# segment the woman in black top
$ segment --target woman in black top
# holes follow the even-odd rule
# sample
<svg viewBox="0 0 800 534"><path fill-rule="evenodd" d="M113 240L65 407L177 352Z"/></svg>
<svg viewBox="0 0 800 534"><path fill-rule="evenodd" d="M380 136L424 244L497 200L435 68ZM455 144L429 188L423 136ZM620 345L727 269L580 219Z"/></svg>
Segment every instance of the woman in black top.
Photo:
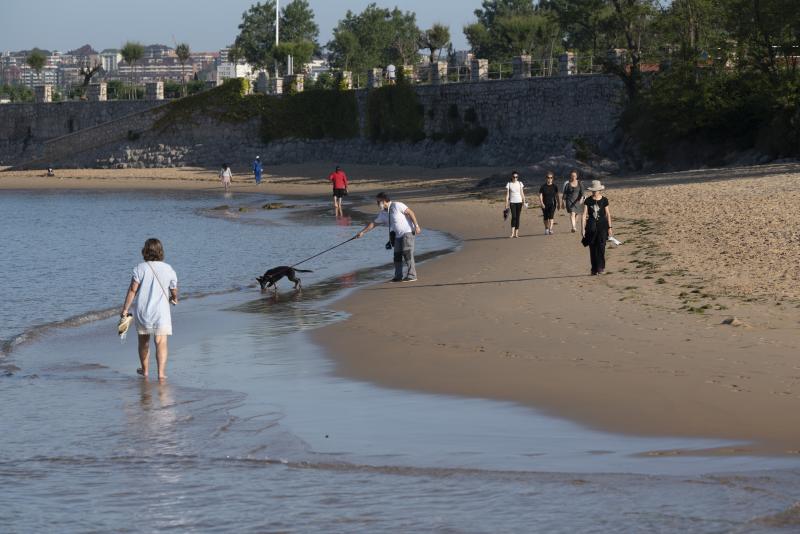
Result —
<svg viewBox="0 0 800 534"><path fill-rule="evenodd" d="M605 188L599 180L593 180L591 186L586 189L593 194L584 201L582 233L582 242L584 246L588 246L590 251L591 269L591 275L603 274L605 270L605 254L606 242L613 233L608 199L603 196L602 192Z"/></svg>
<svg viewBox="0 0 800 534"><path fill-rule="evenodd" d="M558 187L554 183L554 176L552 172L548 172L545 184L541 186L539 193L540 203L542 209L545 229L545 235L553 235L554 216L559 204L559 192Z"/></svg>

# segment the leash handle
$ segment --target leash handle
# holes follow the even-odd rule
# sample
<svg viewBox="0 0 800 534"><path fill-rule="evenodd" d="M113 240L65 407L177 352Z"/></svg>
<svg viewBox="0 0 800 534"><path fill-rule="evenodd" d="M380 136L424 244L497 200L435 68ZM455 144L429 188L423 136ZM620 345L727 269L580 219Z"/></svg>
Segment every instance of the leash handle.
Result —
<svg viewBox="0 0 800 534"><path fill-rule="evenodd" d="M354 240L358 237L354 236L349 239L332 247L301 261L296 263L291 266L293 268L297 266L307 262L348 243Z"/></svg>

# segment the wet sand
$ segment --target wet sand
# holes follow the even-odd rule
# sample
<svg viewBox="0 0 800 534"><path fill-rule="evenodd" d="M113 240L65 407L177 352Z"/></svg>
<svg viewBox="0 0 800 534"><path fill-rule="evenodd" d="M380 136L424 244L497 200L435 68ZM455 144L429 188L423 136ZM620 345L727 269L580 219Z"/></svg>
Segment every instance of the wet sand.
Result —
<svg viewBox="0 0 800 534"><path fill-rule="evenodd" d="M520 402L598 428L633 434L712 437L754 442L749 451L796 453L800 448L800 429L793 424L800 404L797 273L799 212L788 207L800 166L706 171L693 175L614 179L607 192L614 215L616 234L626 245L609 251L609 276L588 277L588 255L562 215L557 217L556 236L544 236L538 210L523 212L522 239L510 240L501 216L502 205L485 197L501 197L501 191L472 195L468 187L496 169L424 169L354 166L345 169L354 181L350 199L367 201L377 188L393 190L417 212L423 226L451 232L464 240L462 251L422 265L417 284L381 284L362 290L337 305L351 315L350 320L314 334L333 353L337 373L391 387ZM0 188L62 187L119 188L219 188L214 171L171 169L165 170L61 171L56 179L33 178L34 173L1 173ZM236 185L237 190L289 195L320 195L329 191L325 180L330 164L281 167L265 186ZM721 323L735 316L734 326Z"/></svg>

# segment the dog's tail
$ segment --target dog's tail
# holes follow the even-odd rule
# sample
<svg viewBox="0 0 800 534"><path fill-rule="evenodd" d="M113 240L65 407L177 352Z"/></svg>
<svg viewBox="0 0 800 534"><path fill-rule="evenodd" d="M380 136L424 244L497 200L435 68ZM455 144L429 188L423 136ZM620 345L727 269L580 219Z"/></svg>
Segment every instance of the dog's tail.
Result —
<svg viewBox="0 0 800 534"><path fill-rule="evenodd" d="M310 273L315 271L310 270L306 270L300 269L295 268L294 270L297 272Z"/></svg>

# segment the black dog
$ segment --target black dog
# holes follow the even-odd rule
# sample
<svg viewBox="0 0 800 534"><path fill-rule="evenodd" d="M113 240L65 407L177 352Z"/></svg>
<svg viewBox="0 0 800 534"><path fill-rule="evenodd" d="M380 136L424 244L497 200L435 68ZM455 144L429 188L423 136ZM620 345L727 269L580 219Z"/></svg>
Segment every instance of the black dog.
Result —
<svg viewBox="0 0 800 534"><path fill-rule="evenodd" d="M301 280L296 275L297 272L314 272L309 270L296 269L288 266L279 266L266 271L263 276L256 278L260 285L262 290L264 290L269 287L275 287L275 291L277 291L277 282L281 279L285 277L290 281L294 283L294 289L301 289Z"/></svg>

